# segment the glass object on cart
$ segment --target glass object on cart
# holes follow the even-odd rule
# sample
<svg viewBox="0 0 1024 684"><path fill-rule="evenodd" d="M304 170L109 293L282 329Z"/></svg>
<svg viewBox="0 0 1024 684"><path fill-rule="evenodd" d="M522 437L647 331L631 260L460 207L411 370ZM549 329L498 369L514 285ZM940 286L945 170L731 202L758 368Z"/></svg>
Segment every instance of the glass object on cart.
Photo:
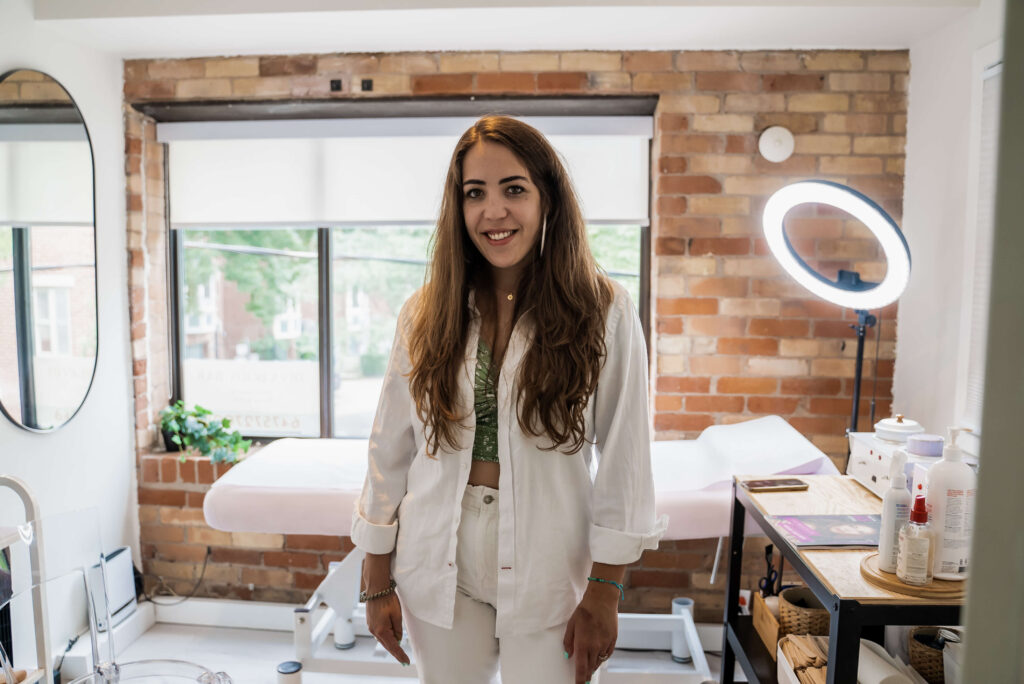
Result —
<svg viewBox="0 0 1024 684"><path fill-rule="evenodd" d="M152 659L118 664L108 672L96 672L74 680L71 684L105 684L117 682L131 682L135 684L184 684L188 682L203 684L232 684L232 679L224 672L213 672L201 666L188 662L176 660Z"/></svg>

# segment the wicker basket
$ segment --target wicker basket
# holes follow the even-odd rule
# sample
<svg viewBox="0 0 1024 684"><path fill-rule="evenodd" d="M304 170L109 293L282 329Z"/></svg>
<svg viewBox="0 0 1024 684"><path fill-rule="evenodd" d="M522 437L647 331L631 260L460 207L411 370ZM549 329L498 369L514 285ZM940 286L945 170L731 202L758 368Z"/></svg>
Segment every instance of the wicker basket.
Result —
<svg viewBox="0 0 1024 684"><path fill-rule="evenodd" d="M944 673L943 650L927 646L916 639L915 635L920 634L933 637L937 634L939 628L923 626L912 629L908 634L908 649L911 666L930 684L944 684Z"/></svg>
<svg viewBox="0 0 1024 684"><path fill-rule="evenodd" d="M830 615L808 587L792 587L783 591L780 595L779 605L780 617L780 636L787 634L825 636L829 633Z"/></svg>

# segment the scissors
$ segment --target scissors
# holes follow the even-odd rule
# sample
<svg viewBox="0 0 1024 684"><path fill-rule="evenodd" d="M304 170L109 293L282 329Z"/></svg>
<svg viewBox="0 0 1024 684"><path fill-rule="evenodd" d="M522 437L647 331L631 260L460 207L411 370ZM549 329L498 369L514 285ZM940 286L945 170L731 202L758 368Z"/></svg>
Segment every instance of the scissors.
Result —
<svg viewBox="0 0 1024 684"><path fill-rule="evenodd" d="M765 549L766 571L765 576L760 579L758 584L762 597L778 595L782 588L781 583L781 575L784 559L780 554L780 560L779 571L775 570L773 562L773 544L768 544Z"/></svg>

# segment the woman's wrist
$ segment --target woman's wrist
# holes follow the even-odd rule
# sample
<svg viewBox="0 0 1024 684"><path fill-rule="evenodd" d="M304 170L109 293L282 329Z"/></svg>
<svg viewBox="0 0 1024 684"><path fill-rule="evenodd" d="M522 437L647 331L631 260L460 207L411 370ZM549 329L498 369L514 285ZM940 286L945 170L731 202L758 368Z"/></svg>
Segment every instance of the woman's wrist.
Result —
<svg viewBox="0 0 1024 684"><path fill-rule="evenodd" d="M585 593L601 600L605 600L617 603L624 598L624 588L621 582L590 576L588 579L588 586Z"/></svg>
<svg viewBox="0 0 1024 684"><path fill-rule="evenodd" d="M394 579L391 579L387 587L378 591L364 590L360 592L359 598L359 602L364 603L383 598L394 594L396 587L396 583Z"/></svg>
<svg viewBox="0 0 1024 684"><path fill-rule="evenodd" d="M596 562L592 564L591 572L588 578L588 585L586 593L598 599L618 602L624 599L624 582L626 566L622 565L613 565Z"/></svg>
<svg viewBox="0 0 1024 684"><path fill-rule="evenodd" d="M391 580L391 554L371 554L367 553L363 562L362 579L363 589L369 593L374 593L383 589L387 588Z"/></svg>

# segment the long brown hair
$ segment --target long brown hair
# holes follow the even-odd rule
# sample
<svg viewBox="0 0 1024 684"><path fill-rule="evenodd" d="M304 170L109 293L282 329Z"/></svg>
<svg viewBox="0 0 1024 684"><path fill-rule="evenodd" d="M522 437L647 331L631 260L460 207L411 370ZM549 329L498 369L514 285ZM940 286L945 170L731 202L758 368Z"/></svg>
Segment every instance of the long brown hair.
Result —
<svg viewBox="0 0 1024 684"><path fill-rule="evenodd" d="M468 236L463 213L463 159L477 142L487 141L504 145L523 163L540 194L542 215L546 221L546 236L542 255L538 244L518 286L516 313L530 317L535 333L519 369L518 421L523 431L534 436L548 435L554 449L565 445L568 453L578 452L585 442L585 408L595 389L605 353L604 332L607 311L613 296L609 280L600 272L588 245L583 217L573 187L558 154L540 132L519 120L502 116L484 116L463 134L455 147L446 178L427 281L418 296L409 333L410 389L420 419L425 424L429 455L436 453L441 442L457 450L465 416L458 413L458 382L464 363L471 314L468 301L469 290L489 285L490 267Z"/></svg>

